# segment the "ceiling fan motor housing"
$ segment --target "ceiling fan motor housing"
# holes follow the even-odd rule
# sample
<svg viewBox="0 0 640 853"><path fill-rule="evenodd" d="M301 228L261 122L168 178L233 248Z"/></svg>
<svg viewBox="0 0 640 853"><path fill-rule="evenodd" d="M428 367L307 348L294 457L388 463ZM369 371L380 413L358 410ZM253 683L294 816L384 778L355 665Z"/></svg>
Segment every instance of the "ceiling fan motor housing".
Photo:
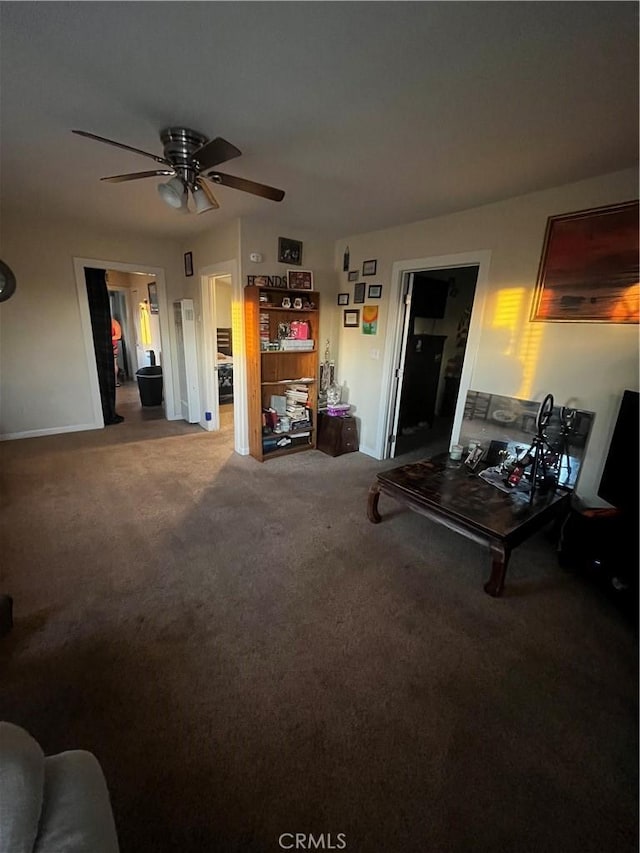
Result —
<svg viewBox="0 0 640 853"><path fill-rule="evenodd" d="M189 187L193 187L199 170L196 162L193 158L193 154L209 141L207 136L187 128L171 127L161 131L160 137L164 147L164 156L174 167L177 173Z"/></svg>

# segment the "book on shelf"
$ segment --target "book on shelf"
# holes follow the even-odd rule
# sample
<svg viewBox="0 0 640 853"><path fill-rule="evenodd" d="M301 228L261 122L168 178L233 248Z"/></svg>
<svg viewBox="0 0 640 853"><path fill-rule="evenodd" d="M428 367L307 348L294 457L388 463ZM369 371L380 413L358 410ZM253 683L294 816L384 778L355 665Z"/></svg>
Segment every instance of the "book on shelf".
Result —
<svg viewBox="0 0 640 853"><path fill-rule="evenodd" d="M312 351L314 348L314 341L310 339L281 339L280 346L283 351Z"/></svg>
<svg viewBox="0 0 640 853"><path fill-rule="evenodd" d="M287 404L287 398L283 395L271 395L271 408L275 410L280 416L286 414Z"/></svg>

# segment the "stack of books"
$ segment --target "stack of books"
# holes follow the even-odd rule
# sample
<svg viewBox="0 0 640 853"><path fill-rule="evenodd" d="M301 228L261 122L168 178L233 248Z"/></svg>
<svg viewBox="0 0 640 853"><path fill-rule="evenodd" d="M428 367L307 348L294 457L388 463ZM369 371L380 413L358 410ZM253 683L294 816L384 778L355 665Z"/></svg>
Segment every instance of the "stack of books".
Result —
<svg viewBox="0 0 640 853"><path fill-rule="evenodd" d="M306 384L296 383L287 386L285 391L286 401L286 412L291 422L291 431L306 429L310 428L312 424L311 417L311 411L308 406L309 389Z"/></svg>
<svg viewBox="0 0 640 853"><path fill-rule="evenodd" d="M283 351L312 351L314 348L314 341L310 339L299 339L288 338L280 340L280 346Z"/></svg>
<svg viewBox="0 0 640 853"><path fill-rule="evenodd" d="M270 338L269 331L269 313L260 313L259 325L260 345L262 350L268 350Z"/></svg>

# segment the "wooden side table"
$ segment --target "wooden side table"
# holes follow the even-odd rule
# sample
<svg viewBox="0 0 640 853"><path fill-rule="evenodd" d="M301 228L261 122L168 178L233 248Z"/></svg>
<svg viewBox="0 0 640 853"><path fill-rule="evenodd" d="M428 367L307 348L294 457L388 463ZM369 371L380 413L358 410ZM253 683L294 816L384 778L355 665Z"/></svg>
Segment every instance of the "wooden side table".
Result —
<svg viewBox="0 0 640 853"><path fill-rule="evenodd" d="M359 447L356 419L352 416L331 416L321 410L318 414L318 426L317 449L331 456L335 457L347 453L357 451Z"/></svg>

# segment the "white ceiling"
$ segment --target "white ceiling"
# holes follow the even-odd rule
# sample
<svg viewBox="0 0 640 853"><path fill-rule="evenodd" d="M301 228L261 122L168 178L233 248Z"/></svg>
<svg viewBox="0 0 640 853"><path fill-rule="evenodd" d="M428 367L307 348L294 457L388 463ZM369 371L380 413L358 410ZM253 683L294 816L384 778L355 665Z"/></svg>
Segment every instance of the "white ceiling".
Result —
<svg viewBox="0 0 640 853"><path fill-rule="evenodd" d="M1 7L0 147L2 215L16 215L22 209L163 235L186 235L239 216L276 217L278 222L336 237L405 223L632 166L638 160L638 4L631 2L2 2ZM157 178L121 184L99 183L100 176L155 168L152 160L69 133L75 127L161 155L160 129L181 124L211 136L223 136L244 153L221 169L284 189L287 197L279 205L229 188L216 188L221 210L187 217L167 208L157 195Z"/></svg>

